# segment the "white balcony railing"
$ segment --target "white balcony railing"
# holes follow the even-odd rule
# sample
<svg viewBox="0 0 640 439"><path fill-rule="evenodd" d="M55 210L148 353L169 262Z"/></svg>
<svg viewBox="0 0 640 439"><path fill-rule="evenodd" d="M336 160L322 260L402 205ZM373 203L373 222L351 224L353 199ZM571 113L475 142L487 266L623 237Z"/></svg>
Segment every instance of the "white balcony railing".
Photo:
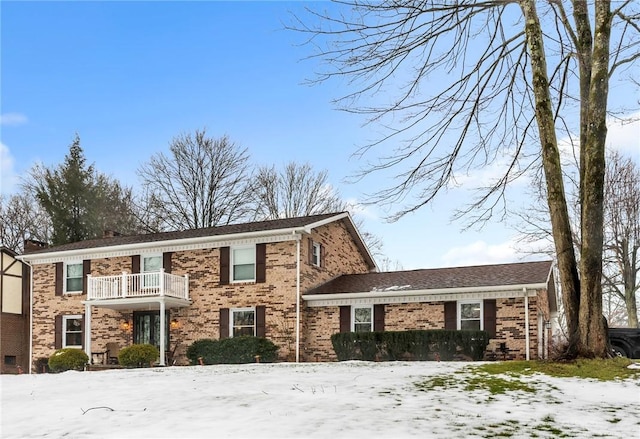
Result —
<svg viewBox="0 0 640 439"><path fill-rule="evenodd" d="M124 298L168 296L188 300L189 298L188 283L188 275L179 276L167 273L162 270L160 272L129 274L124 272L120 275L93 277L95 276L88 275L87 294L87 300L96 300Z"/></svg>

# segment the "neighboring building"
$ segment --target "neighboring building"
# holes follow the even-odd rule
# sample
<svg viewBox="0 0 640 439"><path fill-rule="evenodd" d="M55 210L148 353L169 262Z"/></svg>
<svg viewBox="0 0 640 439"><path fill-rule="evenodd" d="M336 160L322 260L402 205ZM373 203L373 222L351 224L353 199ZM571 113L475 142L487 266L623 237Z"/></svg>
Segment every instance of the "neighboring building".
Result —
<svg viewBox="0 0 640 439"><path fill-rule="evenodd" d="M267 337L279 346L282 361L332 361L336 358L330 343L330 335L341 330L394 330L454 327L487 329L495 333L490 350L505 342L510 358L545 357L549 336L545 322L552 318L556 306L550 262L375 274L376 264L347 212L175 232L130 236L113 236L29 252L20 257L33 266L33 313L32 364L61 347L83 348L96 361L103 361L108 342L124 346L134 343L153 343L179 364L187 364L185 349L197 339L231 337L246 334ZM165 365L165 355L158 362Z"/></svg>
<svg viewBox="0 0 640 439"><path fill-rule="evenodd" d="M27 372L29 368L29 290L28 286L29 272L29 267L21 261L16 259L17 255L14 251L5 247L0 247L0 304L1 308L0 319L0 373L17 373L21 370Z"/></svg>

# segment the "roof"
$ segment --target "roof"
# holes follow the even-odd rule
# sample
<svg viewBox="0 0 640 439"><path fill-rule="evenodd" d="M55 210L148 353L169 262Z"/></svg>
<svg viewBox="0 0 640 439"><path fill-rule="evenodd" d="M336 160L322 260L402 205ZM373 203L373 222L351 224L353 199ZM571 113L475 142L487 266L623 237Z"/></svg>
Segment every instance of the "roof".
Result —
<svg viewBox="0 0 640 439"><path fill-rule="evenodd" d="M139 247L145 244L157 244L165 242L176 242L209 238L213 241L218 238L246 237L249 233L253 236L297 232L308 232L312 229L331 222L343 220L363 255L372 268L376 266L375 262L362 238L358 232L348 212L339 212L299 217L234 224L213 227L167 232L131 235L124 235L80 241L32 251L22 255L21 259L32 260L42 257L67 252L71 252L80 254L84 251L99 249L103 250L120 249L132 246Z"/></svg>
<svg viewBox="0 0 640 439"><path fill-rule="evenodd" d="M404 291L473 288L505 286L516 286L540 284L547 284L552 266L552 261L529 262L431 269L343 275L336 278L309 291L305 295L315 295L349 293L382 293L394 291Z"/></svg>

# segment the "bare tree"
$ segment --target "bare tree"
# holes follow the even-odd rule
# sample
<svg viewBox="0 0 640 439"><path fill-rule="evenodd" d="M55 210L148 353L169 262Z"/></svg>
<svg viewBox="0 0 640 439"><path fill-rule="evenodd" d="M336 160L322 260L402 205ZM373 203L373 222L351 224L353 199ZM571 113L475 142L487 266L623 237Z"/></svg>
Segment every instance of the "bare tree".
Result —
<svg viewBox="0 0 640 439"><path fill-rule="evenodd" d="M350 210L349 204L342 200L339 194L329 183L327 170L315 171L309 163L301 164L289 162L282 171L278 171L275 166L259 168L254 179L253 189L256 205L256 216L261 219L270 219L289 218Z"/></svg>
<svg viewBox="0 0 640 439"><path fill-rule="evenodd" d="M137 170L142 182L143 190L147 191L150 211L154 214L157 223L162 230L175 230L189 228L201 228L232 223L247 217L250 212L250 193L249 184L250 176L249 157L246 149L240 147L225 136L218 139L209 138L204 129L191 134L183 134L176 137L171 141L169 148L170 156L159 152Z"/></svg>
<svg viewBox="0 0 640 439"><path fill-rule="evenodd" d="M612 11L610 1L558 0L466 1L448 2L402 0L343 0L337 14L309 11L323 23L318 27L305 25L301 19L294 28L309 32L329 68L318 76L320 81L336 77L346 77L355 90L337 101L345 110L361 114L390 129L381 139L358 150L360 157L395 142L395 150L378 152L379 160L366 167L359 177L381 170L398 169L396 185L378 193L372 201L393 204L414 200L396 211L395 219L420 208L454 183L459 175L502 162L502 175L482 188L475 203L464 211L479 215L476 220L486 220L504 207L506 186L529 170L542 166L568 330L567 357L608 356L606 331L602 315L603 194L608 86L612 75L631 67L640 56L638 50L640 29L637 5L629 0L618 2ZM578 266L562 176L558 140L559 133L570 136L574 130L579 133L580 166L579 181L581 253ZM399 94L362 105L360 101L391 88Z"/></svg>
<svg viewBox="0 0 640 439"><path fill-rule="evenodd" d="M619 153L615 152L609 156L605 181L605 232L603 286L606 292L616 296L622 300L625 305L629 327L638 327L637 293L640 288L639 277L640 263L640 168L629 158L623 158Z"/></svg>
<svg viewBox="0 0 640 439"><path fill-rule="evenodd" d="M0 195L0 245L8 248L18 253L22 253L25 239L32 239L43 242L49 242L51 235L51 223L47 215L40 207L37 201L26 191L21 192L7 197Z"/></svg>

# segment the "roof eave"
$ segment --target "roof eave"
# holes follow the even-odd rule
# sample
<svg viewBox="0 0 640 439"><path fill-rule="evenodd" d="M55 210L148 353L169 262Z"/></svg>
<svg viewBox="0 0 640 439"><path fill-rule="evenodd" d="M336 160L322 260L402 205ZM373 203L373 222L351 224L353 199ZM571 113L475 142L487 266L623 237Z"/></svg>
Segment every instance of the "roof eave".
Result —
<svg viewBox="0 0 640 439"><path fill-rule="evenodd" d="M338 300L355 299L369 297L374 297L379 298L390 297L429 295L450 294L480 293L497 291L514 291L514 297L523 297L526 291L533 290L546 289L547 283L540 283L509 285L504 285L473 287L447 288L411 290L409 289L389 291L368 291L344 293L312 294L308 294L302 295L303 300L311 302L325 300Z"/></svg>

